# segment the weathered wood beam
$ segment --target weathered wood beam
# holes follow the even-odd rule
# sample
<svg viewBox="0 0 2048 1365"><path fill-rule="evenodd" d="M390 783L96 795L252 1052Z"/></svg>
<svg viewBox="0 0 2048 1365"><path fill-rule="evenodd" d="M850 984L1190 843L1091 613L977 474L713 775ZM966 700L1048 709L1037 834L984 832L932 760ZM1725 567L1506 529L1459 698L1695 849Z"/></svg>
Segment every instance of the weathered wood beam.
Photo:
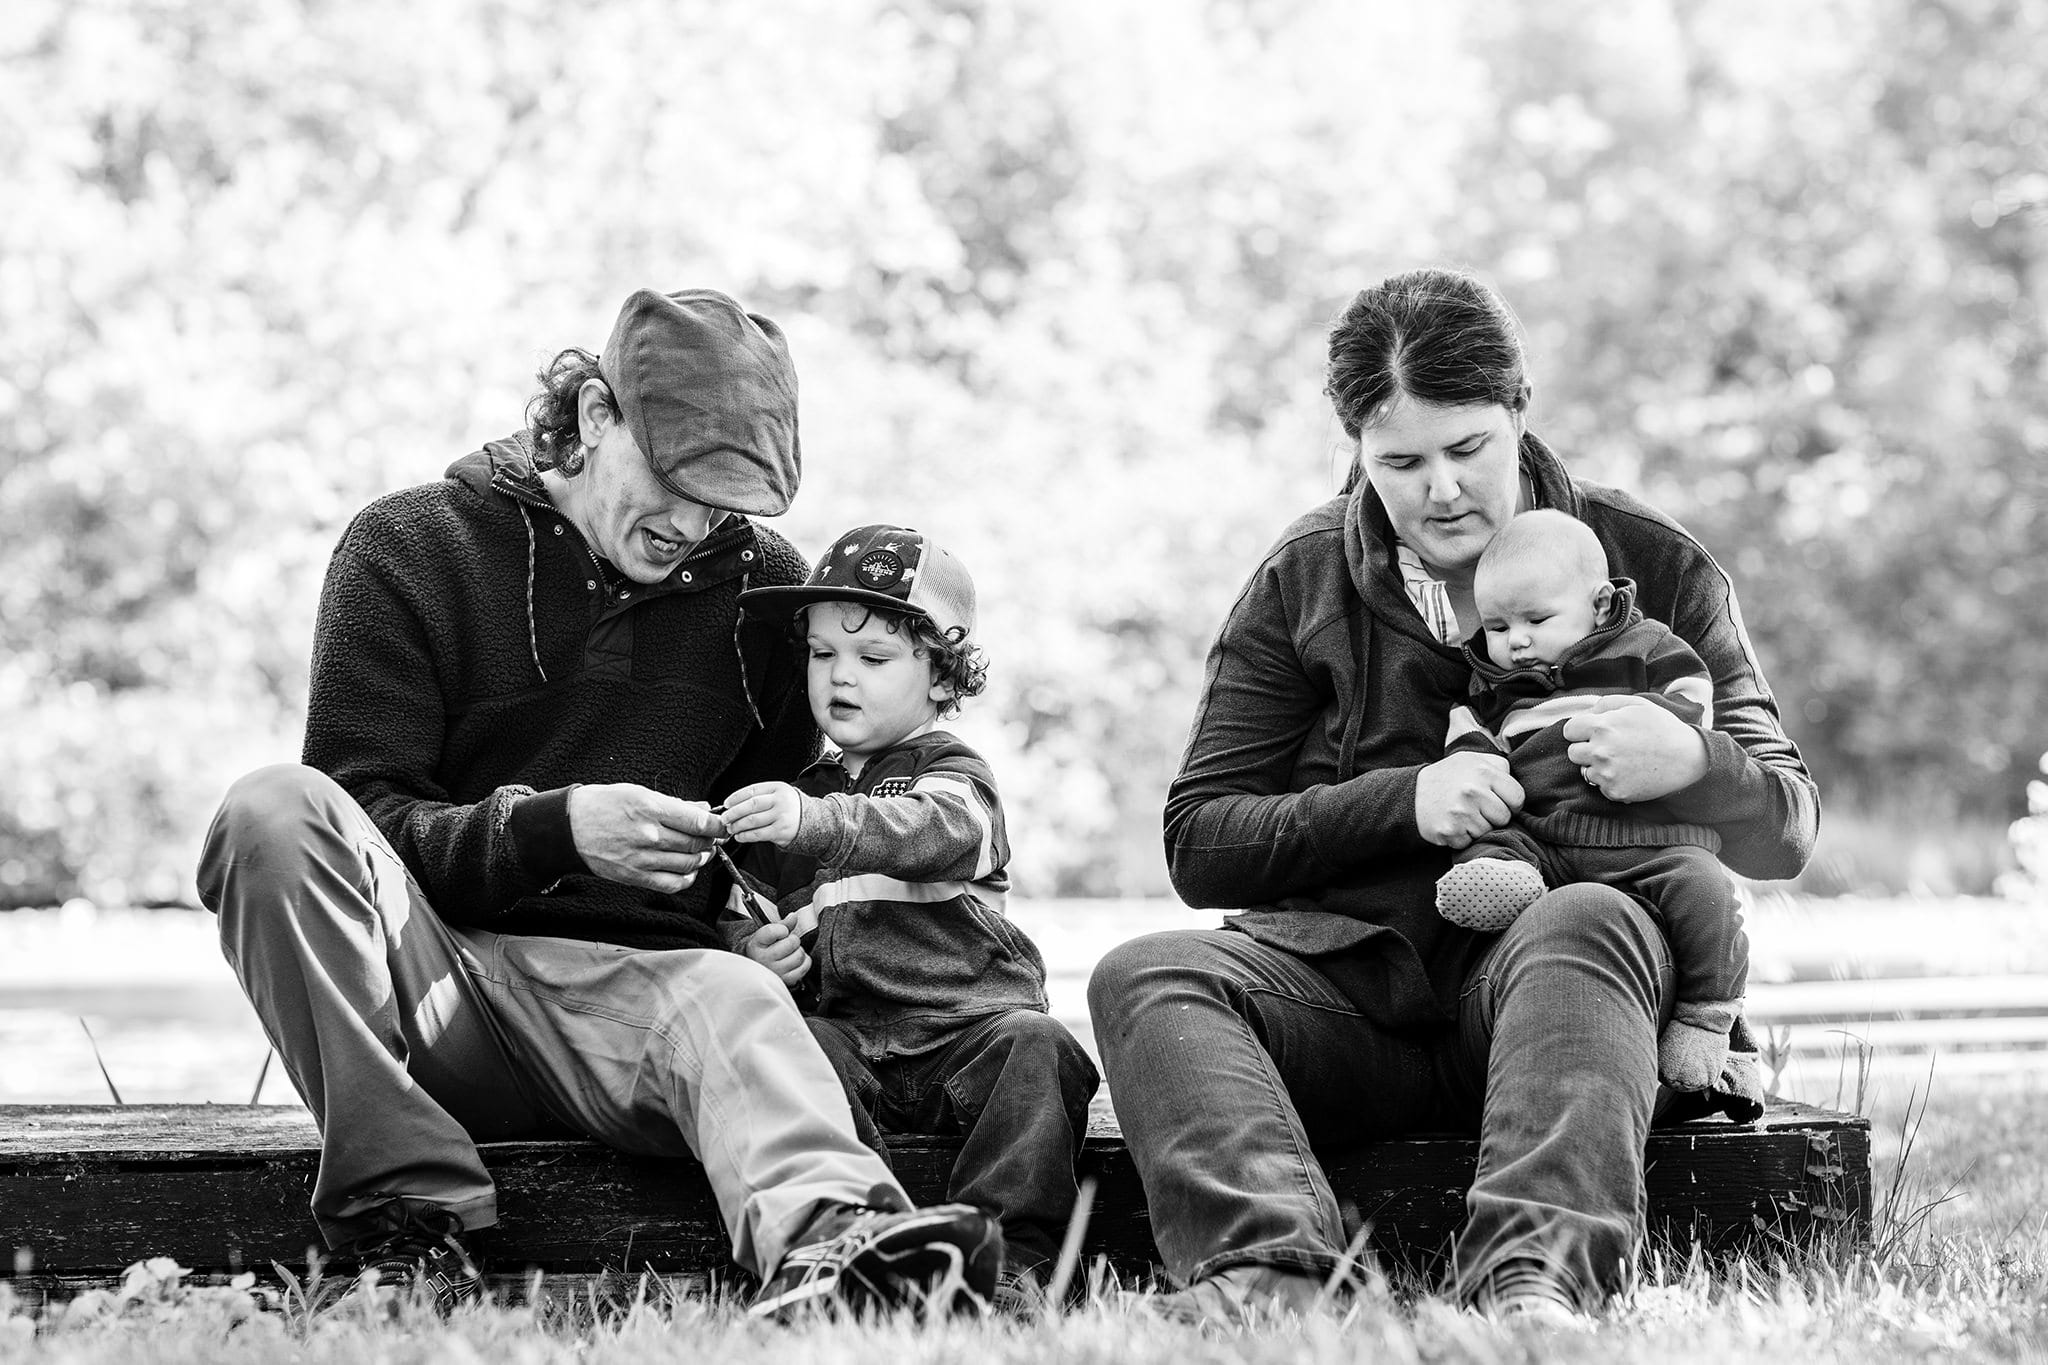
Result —
<svg viewBox="0 0 2048 1365"><path fill-rule="evenodd" d="M18 1274L58 1280L110 1276L145 1256L169 1256L203 1275L304 1264L318 1240L307 1208L318 1159L318 1137L304 1109L272 1106L0 1106L0 1256L13 1249ZM1872 1200L1868 1120L1782 1102L1753 1128L1708 1121L1653 1132L1646 1154L1652 1230L1685 1246L1695 1240L1717 1254L1866 1232ZM681 1273L723 1267L729 1247L701 1171L694 1163L627 1156L585 1141L490 1143L481 1150L499 1185L500 1224L479 1246L496 1268ZM1431 1274L1464 1216L1463 1196L1474 1175L1478 1143L1465 1136L1420 1136L1323 1154L1332 1183L1353 1219L1372 1224L1371 1245L1395 1263ZM1113 1121L1098 1112L1080 1164L1098 1186L1086 1247L1128 1273L1144 1273L1154 1254L1141 1186ZM906 1187L922 1202L943 1199L957 1138L893 1139L893 1162Z"/></svg>

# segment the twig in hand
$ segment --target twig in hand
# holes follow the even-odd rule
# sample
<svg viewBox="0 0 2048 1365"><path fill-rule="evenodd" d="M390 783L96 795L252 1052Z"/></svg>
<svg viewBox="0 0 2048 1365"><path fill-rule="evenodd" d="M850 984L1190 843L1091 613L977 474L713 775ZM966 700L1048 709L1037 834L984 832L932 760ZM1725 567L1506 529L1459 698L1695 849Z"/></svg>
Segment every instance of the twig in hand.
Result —
<svg viewBox="0 0 2048 1365"><path fill-rule="evenodd" d="M121 1107L125 1104L106 1067L91 1031L84 1018L80 1015L79 1020L91 1046L95 1061L116 1105Z"/></svg>
<svg viewBox="0 0 2048 1365"><path fill-rule="evenodd" d="M751 917L761 924L780 923L782 917L772 902L752 888L745 876L720 844L715 842L712 846L715 855L725 867L741 897L742 906Z"/></svg>

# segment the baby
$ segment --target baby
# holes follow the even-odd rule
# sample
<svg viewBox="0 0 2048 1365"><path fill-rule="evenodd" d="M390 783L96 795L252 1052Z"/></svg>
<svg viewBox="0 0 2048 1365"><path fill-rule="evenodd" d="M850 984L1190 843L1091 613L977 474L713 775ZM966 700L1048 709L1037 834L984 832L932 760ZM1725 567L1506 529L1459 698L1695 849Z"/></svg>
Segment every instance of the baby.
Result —
<svg viewBox="0 0 2048 1365"><path fill-rule="evenodd" d="M1468 702L1452 711L1445 747L1502 754L1526 796L1512 823L1473 840L1438 883L1438 910L1452 922L1479 931L1500 931L1548 888L1578 881L1609 884L1646 902L1660 920L1674 956L1676 1005L1659 1047L1660 1076L1677 1090L1706 1090L1719 1079L1746 984L1748 948L1733 883L1716 858L1721 839L1713 828L1682 819L1659 800L1620 804L1602 795L1569 759L1562 724L1612 695L1640 695L1703 730L1712 724L1712 682L1698 656L1666 626L1641 615L1628 579L1610 579L1604 548L1590 527L1563 512L1545 509L1517 515L1488 546L1475 571L1474 592L1483 630L1464 646L1473 674Z"/></svg>

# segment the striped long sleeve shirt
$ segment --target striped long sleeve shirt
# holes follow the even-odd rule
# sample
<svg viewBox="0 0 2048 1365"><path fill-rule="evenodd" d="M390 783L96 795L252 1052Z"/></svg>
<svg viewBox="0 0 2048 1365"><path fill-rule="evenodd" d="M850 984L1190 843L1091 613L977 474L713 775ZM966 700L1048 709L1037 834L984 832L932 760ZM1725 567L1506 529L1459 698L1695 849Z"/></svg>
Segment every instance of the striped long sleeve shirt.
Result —
<svg viewBox="0 0 2048 1365"><path fill-rule="evenodd" d="M804 797L798 832L785 850L756 844L744 863L773 889L779 914L811 943L815 1013L848 1021L871 1036L878 1050L909 1053L934 1045L963 1020L1018 1008L1046 1010L1044 961L1034 943L1006 917L1009 845L992 772L977 752L947 731L928 730L868 759L856 781L834 756L809 767L795 784Z"/></svg>

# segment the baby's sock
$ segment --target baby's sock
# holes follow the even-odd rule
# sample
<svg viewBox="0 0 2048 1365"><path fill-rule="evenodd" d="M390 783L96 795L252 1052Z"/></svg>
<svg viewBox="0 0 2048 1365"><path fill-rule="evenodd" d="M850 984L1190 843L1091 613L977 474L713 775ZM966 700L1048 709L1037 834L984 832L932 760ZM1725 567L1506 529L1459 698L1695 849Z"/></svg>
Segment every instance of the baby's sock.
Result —
<svg viewBox="0 0 2048 1365"><path fill-rule="evenodd" d="M1477 932L1497 932L1509 927L1524 909L1548 890L1537 867L1515 858L1482 857L1453 865L1437 882L1437 908L1445 920Z"/></svg>

